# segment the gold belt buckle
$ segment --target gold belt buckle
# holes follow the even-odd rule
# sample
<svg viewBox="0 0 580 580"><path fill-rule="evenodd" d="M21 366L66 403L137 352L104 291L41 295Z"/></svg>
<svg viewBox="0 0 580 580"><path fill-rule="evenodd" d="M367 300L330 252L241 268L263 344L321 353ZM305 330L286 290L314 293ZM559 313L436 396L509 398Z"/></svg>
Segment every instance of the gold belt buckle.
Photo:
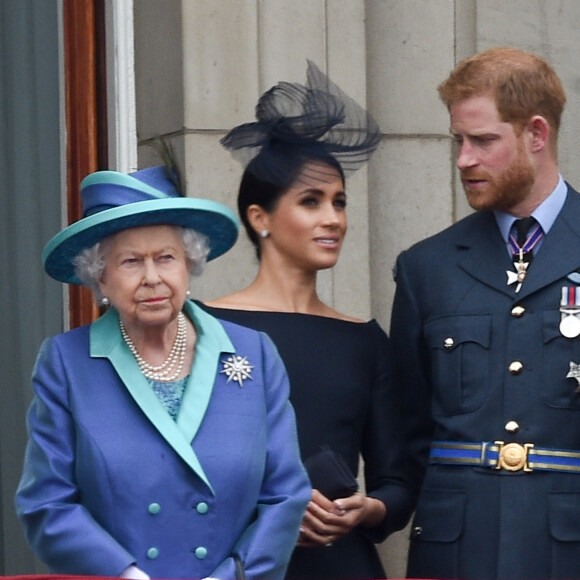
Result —
<svg viewBox="0 0 580 580"><path fill-rule="evenodd" d="M510 443L506 444L502 441L496 441L493 443L499 446L499 450L498 461L496 469L504 469L508 471L518 471L523 469L523 471L528 472L534 471L528 466L528 454L530 449L535 446L529 442L522 445L518 443Z"/></svg>

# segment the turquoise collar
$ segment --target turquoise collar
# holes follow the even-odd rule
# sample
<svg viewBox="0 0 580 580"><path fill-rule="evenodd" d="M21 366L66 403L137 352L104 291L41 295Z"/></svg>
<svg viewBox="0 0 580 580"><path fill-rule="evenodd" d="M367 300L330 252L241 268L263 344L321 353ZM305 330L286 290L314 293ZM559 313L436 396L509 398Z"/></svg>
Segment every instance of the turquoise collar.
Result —
<svg viewBox="0 0 580 580"><path fill-rule="evenodd" d="M97 358L108 358L115 369L124 385L144 413L160 433L174 449L212 490L211 486L192 447L192 442L200 426L209 403L218 369L219 360L221 353L232 353L236 350L220 322L191 301L185 301L184 312L196 327L197 337L194 361L180 410L176 422L172 419L162 406L140 370L120 333L118 312L112 308L90 326L90 356Z"/></svg>

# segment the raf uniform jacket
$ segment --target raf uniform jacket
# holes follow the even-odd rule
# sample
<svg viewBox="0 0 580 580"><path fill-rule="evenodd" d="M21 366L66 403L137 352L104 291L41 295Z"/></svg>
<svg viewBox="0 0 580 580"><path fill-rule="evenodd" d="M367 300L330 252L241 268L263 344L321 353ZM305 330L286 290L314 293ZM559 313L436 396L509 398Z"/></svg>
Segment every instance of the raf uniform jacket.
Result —
<svg viewBox="0 0 580 580"><path fill-rule="evenodd" d="M506 270L514 270L492 212L476 212L432 238L423 241L399 255L395 273L397 285L390 332L406 405L410 459L420 493L413 525L409 561L410 578L515 579L580 578L580 467L565 472L529 470L527 464L514 471L492 467L428 463L431 441L468 443L497 442L527 444L547 449L580 451L580 395L576 378L567 376L572 364L580 363L580 337L567 338L559 332L561 288L580 285L576 272L580 272L580 195L569 186L565 204L539 250L518 293L507 282Z"/></svg>
<svg viewBox="0 0 580 580"><path fill-rule="evenodd" d="M154 578L235 578L234 553L242 560L248 578L282 578L297 537L300 521L312 491L299 457L293 411L288 401L289 389L286 371L268 336L227 322L219 322L189 301L184 310L194 322L198 335L194 364L176 422L161 406L120 335L117 314L113 309L91 325L48 339L40 350L33 381L35 396L29 415L29 440L21 482L16 497L16 507L33 550L56 573L116 576L133 563ZM224 373L232 356L241 357L248 375Z"/></svg>

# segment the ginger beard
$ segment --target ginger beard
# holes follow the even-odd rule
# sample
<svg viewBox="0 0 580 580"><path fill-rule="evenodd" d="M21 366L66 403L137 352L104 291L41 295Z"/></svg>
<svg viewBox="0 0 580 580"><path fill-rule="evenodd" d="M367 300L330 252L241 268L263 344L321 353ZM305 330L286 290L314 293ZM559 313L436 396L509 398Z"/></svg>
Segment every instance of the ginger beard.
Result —
<svg viewBox="0 0 580 580"><path fill-rule="evenodd" d="M517 139L517 149L515 159L507 166L503 172L493 175L486 171L475 168L469 168L461 171L461 179L468 202L474 210L498 210L507 211L523 202L529 195L535 180L535 172L531 161L526 154L524 140L520 135ZM475 179L481 179L486 181L485 187L475 188L470 187L466 181Z"/></svg>

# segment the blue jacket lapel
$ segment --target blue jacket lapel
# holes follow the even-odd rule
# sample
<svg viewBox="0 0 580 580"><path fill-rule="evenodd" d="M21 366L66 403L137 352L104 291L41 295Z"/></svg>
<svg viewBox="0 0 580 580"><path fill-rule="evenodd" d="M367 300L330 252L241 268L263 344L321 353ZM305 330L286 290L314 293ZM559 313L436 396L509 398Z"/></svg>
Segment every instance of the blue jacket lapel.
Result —
<svg viewBox="0 0 580 580"><path fill-rule="evenodd" d="M566 201L562 210L549 232L536 256L519 293L519 298L530 294L565 277L580 267L580 195L569 186Z"/></svg>
<svg viewBox="0 0 580 580"><path fill-rule="evenodd" d="M513 269L513 265L510 261L505 245L492 212L478 212L464 224L467 225L456 232L457 237L456 242L458 253L457 263L460 268L482 283L508 295L513 294L513 289L507 286L507 280L506 269Z"/></svg>
<svg viewBox="0 0 580 580"><path fill-rule="evenodd" d="M215 381L218 361L221 352L234 352L233 345L219 322L188 300L184 309L186 314L194 323L198 336L193 366L177 422L174 422L162 406L145 378L140 371L136 362L122 338L119 328L119 317L115 310L111 309L91 325L90 338L90 356L108 358L125 386L137 404L155 427L176 452L205 483L211 489L211 485L191 445L207 409Z"/></svg>
<svg viewBox="0 0 580 580"><path fill-rule="evenodd" d="M187 300L184 311L192 321L197 331L197 341L193 366L177 420L177 425L187 441L192 441L200 426L206 411L218 372L218 364L221 353L231 353L235 351L231 341L219 321L192 302Z"/></svg>
<svg viewBox="0 0 580 580"><path fill-rule="evenodd" d="M478 212L465 222L465 226L456 231L456 244L458 252L457 264L467 273L481 282L519 300L567 275L580 266L580 195L569 186L566 202L561 212L544 241L531 267L519 293L515 295L513 286L508 286L506 270L513 270L513 264L510 260L492 212Z"/></svg>

